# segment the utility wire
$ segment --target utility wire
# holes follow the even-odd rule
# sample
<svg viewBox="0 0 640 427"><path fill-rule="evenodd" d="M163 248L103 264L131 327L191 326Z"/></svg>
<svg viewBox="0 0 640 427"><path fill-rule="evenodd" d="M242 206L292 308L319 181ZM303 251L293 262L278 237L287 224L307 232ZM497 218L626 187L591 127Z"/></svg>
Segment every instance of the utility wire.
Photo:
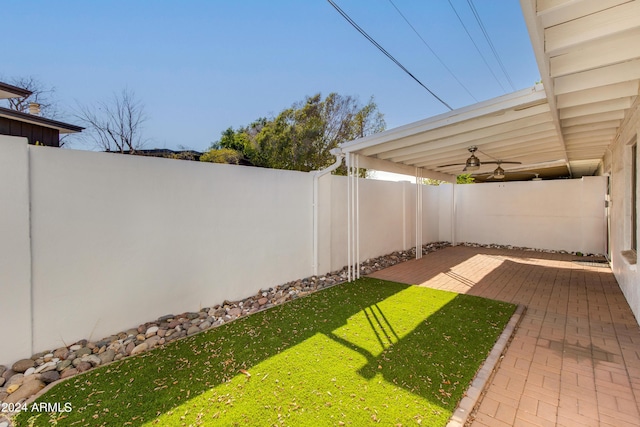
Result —
<svg viewBox="0 0 640 427"><path fill-rule="evenodd" d="M509 75L506 70L502 61L496 50L488 33L478 13L472 0L466 0L473 13L477 22L481 29L487 42L489 45L499 65L507 79L512 89L512 90L516 91L514 85Z"/></svg>
<svg viewBox="0 0 640 427"><path fill-rule="evenodd" d="M439 97L410 72L396 59L387 51L371 37L332 0L328 0L329 3L359 32L386 56L392 61L421 86L431 94L436 99L450 110L453 110L452 107Z"/></svg>
<svg viewBox="0 0 640 427"><path fill-rule="evenodd" d="M393 1L389 0L389 1L399 14L414 32L420 39L423 43L436 58L440 63L449 73L465 90L477 103L478 101L475 97L470 91L457 77L453 72L442 60L430 46L406 17L399 9Z"/></svg>
<svg viewBox="0 0 640 427"><path fill-rule="evenodd" d="M462 25L466 33L480 55L485 64L493 76L496 81L500 86L505 93L507 92L504 87L495 74L477 45L468 30L457 11L451 2L451 0L447 1Z"/></svg>

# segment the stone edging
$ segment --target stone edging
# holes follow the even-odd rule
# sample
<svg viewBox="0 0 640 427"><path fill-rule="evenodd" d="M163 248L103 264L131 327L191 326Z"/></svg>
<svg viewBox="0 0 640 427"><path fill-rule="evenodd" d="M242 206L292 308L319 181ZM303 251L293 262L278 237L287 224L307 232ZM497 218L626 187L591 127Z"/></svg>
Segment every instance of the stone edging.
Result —
<svg viewBox="0 0 640 427"><path fill-rule="evenodd" d="M512 339L519 324L527 308L523 305L518 305L515 311L507 325L498 339L489 355L477 373L472 382L449 421L446 427L461 427L465 426L470 416L474 410L478 406L482 396L490 380L497 370L500 362L509 344Z"/></svg>

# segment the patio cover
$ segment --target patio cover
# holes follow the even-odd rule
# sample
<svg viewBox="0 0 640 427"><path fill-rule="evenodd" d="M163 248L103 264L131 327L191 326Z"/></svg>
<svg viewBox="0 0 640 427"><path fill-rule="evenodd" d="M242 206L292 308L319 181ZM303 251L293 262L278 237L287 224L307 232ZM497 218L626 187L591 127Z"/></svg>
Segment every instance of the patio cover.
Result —
<svg viewBox="0 0 640 427"><path fill-rule="evenodd" d="M361 167L413 175L418 167L423 176L450 181L462 171L462 167L438 168L442 165L464 162L469 156L468 147L473 145L498 160L523 162L521 166L503 165L504 170L529 170L551 178L569 175L576 178L595 174L608 146L612 143L625 115L638 94L640 75L640 0L520 0L540 72L542 83L533 87L343 144L343 153L358 154ZM485 165L476 173L490 173L496 165ZM477 152L479 160L493 160Z"/></svg>
<svg viewBox="0 0 640 427"><path fill-rule="evenodd" d="M538 65L542 82L529 89L522 90L393 129L342 144L341 148L346 157L348 166L399 173L423 177L455 182L455 176L461 173L463 166L439 167L447 164L464 163L469 156L468 147L477 146L481 152L476 154L481 161L520 161L522 165L502 165L506 171L527 171L547 178L570 177L577 178L598 173L605 152L616 136L628 110L634 103L638 94L640 78L640 0L521 0L521 5ZM356 277L359 273L358 256L359 235L357 179L351 174L348 207L350 264ZM475 174L490 173L497 166L483 164ZM421 213L416 212L416 230L422 222ZM416 244L420 245L420 238L416 232Z"/></svg>

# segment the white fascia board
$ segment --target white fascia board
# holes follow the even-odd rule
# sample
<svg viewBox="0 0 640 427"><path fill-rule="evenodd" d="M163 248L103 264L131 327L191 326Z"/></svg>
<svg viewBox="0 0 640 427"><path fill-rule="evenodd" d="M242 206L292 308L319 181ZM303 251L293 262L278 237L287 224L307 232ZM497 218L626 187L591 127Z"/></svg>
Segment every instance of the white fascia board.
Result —
<svg viewBox="0 0 640 427"><path fill-rule="evenodd" d="M559 146L565 153L565 162L571 176L572 173L565 144L563 139L562 128L559 117L556 102L555 83L550 74L550 68L549 59L545 51L545 44L544 29L536 9L538 2L529 0L520 0L521 7L523 15L529 34L540 75L546 93L554 124L556 128Z"/></svg>
<svg viewBox="0 0 640 427"><path fill-rule="evenodd" d="M548 99L542 85L537 85L533 87L525 89L455 110L393 129L341 144L340 146L343 152L356 152L365 148L432 130L476 118Z"/></svg>

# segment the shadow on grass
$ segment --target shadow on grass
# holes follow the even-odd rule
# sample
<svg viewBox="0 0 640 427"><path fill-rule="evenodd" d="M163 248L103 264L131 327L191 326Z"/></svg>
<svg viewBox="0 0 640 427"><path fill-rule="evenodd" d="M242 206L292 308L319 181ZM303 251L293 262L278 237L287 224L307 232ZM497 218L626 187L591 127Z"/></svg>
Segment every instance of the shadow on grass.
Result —
<svg viewBox="0 0 640 427"><path fill-rule="evenodd" d="M328 418L343 416L355 426L379 418L390 391L405 396L412 406L406 413L386 418L409 420L430 415L446 420L513 312L514 306L496 301L365 278L353 283L340 285L170 344L147 353L92 371L59 384L37 401L52 403L72 403L71 413L53 414L59 425L184 425L270 425L283 423L282 411L293 414L284 425L304 425L297 417L311 417L310 425L334 424ZM375 383L390 386L378 395L359 391ZM27 426L33 413L24 412L16 418L16 426ZM44 414L35 420L35 425L50 425L50 415ZM159 416L173 413L178 417L154 422ZM360 413L350 418L343 413L355 407ZM218 420L221 412L232 418L233 422ZM331 381L342 384L323 389ZM279 405L287 400L286 409ZM254 379L250 381L249 372L253 372ZM254 406L243 410L243 405Z"/></svg>

